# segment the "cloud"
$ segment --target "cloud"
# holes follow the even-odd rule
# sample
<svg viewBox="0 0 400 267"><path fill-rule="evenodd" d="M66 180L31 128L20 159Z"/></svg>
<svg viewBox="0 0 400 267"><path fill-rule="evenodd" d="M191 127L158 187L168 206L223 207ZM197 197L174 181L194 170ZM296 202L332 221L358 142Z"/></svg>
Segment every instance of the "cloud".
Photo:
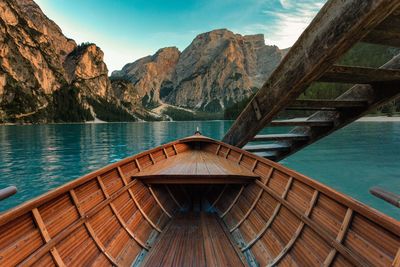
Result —
<svg viewBox="0 0 400 267"><path fill-rule="evenodd" d="M244 34L264 33L267 44L274 44L281 48L286 48L292 46L301 34L306 28L327 0L304 0L300 1L290 0L276 0L271 2L263 9L262 13L264 16L264 22L251 24L246 26L242 30Z"/></svg>

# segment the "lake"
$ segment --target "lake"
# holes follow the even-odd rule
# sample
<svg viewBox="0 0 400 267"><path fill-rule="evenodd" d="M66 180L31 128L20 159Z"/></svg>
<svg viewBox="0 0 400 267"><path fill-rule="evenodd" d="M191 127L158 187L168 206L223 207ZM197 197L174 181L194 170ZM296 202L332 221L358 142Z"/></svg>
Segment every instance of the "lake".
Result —
<svg viewBox="0 0 400 267"><path fill-rule="evenodd" d="M131 123L81 124L68 124L13 126L0 126L0 188L12 185L18 186L19 193L0 203L0 211L6 210L96 169L108 164L161 144L193 134L198 125L202 134L220 140L233 121L204 121L202 122L153 122ZM370 186L380 186L396 193L400 193L400 122L356 122L314 144L281 162L285 165L330 186L395 218L400 220L400 210L367 193ZM263 133L278 133L288 131L282 128L274 128Z"/></svg>

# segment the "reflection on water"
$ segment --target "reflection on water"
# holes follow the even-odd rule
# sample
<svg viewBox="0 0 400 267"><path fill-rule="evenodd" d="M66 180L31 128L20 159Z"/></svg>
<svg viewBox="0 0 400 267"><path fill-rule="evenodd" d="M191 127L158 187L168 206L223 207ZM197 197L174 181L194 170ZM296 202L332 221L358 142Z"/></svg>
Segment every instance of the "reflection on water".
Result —
<svg viewBox="0 0 400 267"><path fill-rule="evenodd" d="M14 126L0 126L0 188L15 184L20 191L14 196L0 203L0 211L14 206L105 165L161 144L193 134L198 125L203 134L220 140L231 125L231 121L214 121L212 122L163 122L139 123L81 124ZM331 186L399 219L399 211L384 202L369 195L368 187L377 185L387 188L394 192L400 192L400 123L388 122L384 123L368 122L358 122L324 139L284 161L284 164ZM274 132L282 132L282 129L273 129Z"/></svg>

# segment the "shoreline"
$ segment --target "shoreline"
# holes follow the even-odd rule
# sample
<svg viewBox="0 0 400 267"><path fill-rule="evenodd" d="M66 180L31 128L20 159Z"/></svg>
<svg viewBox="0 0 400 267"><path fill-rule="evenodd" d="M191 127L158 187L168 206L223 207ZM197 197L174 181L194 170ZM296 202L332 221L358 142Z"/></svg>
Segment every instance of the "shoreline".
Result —
<svg viewBox="0 0 400 267"><path fill-rule="evenodd" d="M155 122L160 123L164 122L168 123L175 122L183 122L186 120L176 121L138 121L132 122L128 121L112 122L108 122L100 120L96 119L98 120L82 122L73 122L51 123L43 123L45 124L37 123L0 123L0 126L18 126L41 125L54 125L77 124L102 124L123 123L140 123ZM355 121L358 122L400 122L400 116L395 116L391 117L387 116L365 116ZM235 121L233 120L198 120L201 121ZM186 122L197 122L199 121L192 120L187 120Z"/></svg>

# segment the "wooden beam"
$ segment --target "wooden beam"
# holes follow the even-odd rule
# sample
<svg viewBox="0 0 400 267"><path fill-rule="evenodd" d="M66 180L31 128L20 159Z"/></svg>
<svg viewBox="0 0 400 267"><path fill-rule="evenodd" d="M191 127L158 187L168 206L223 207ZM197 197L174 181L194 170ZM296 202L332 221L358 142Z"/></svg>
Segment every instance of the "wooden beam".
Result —
<svg viewBox="0 0 400 267"><path fill-rule="evenodd" d="M272 121L268 126L280 127L287 126L296 126L315 127L332 127L333 125L333 121L325 120L316 120L298 119L292 119L288 120L280 120Z"/></svg>
<svg viewBox="0 0 400 267"><path fill-rule="evenodd" d="M311 128L303 126L296 127L289 133L296 134L303 134L311 137L305 142L297 142L296 140L284 141L284 145L290 145L292 149L284 151L279 151L277 154L276 161L281 160L290 155L315 142L337 130L353 122L359 118L367 114L371 111L386 103L395 99L400 96L400 82L389 83L391 82L387 82L383 83L376 83L369 85L355 85L336 99L336 101L368 101L368 106L350 110L336 110L335 112L327 111L319 111L310 116L307 120L327 120L332 122L332 127L319 127ZM381 69L400 69L400 54L382 66Z"/></svg>
<svg viewBox="0 0 400 267"><path fill-rule="evenodd" d="M355 44L375 28L387 17L400 6L400 0L332 0L325 4L311 23L292 47L276 69L235 121L223 139L223 142L242 147L248 142L289 104L300 96L313 82L317 80L342 56ZM257 118L253 106L253 102L257 102L262 118Z"/></svg>
<svg viewBox="0 0 400 267"><path fill-rule="evenodd" d="M260 134L262 135L257 135L251 140L255 142L262 141L273 141L292 140L307 140L308 138L308 136L307 135L293 134Z"/></svg>
<svg viewBox="0 0 400 267"><path fill-rule="evenodd" d="M341 101L339 100L317 99L319 100L313 99L308 99L304 100L298 100L294 101L294 103L290 105L290 108L325 108L338 109L351 108L355 108L366 107L368 103L366 102L368 101L345 100Z"/></svg>
<svg viewBox="0 0 400 267"><path fill-rule="evenodd" d="M378 82L389 82L400 81L400 70L392 69L381 69L362 67L348 66L344 66L334 65L317 80L320 82L345 83L352 84L368 84ZM400 33L397 37L400 38Z"/></svg>
<svg viewBox="0 0 400 267"><path fill-rule="evenodd" d="M259 152L276 151L285 150L290 149L290 146L287 146L279 144L262 144L260 145L246 145L243 149L249 152Z"/></svg>
<svg viewBox="0 0 400 267"><path fill-rule="evenodd" d="M362 39L363 42L382 45L390 46L395 47L400 47L400 32L396 31L378 30L373 30L366 36Z"/></svg>
<svg viewBox="0 0 400 267"><path fill-rule="evenodd" d="M259 177L256 176L246 175L225 174L215 175L216 174L208 175L199 175L181 174L183 175L177 174L153 174L155 175L141 176L136 177L146 184L247 184L252 182Z"/></svg>
<svg viewBox="0 0 400 267"><path fill-rule="evenodd" d="M378 187L373 187L369 189L369 192L373 195L389 203L390 204L400 208L400 194L395 194L397 193L390 192L382 188Z"/></svg>

